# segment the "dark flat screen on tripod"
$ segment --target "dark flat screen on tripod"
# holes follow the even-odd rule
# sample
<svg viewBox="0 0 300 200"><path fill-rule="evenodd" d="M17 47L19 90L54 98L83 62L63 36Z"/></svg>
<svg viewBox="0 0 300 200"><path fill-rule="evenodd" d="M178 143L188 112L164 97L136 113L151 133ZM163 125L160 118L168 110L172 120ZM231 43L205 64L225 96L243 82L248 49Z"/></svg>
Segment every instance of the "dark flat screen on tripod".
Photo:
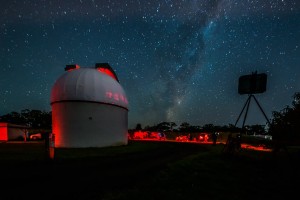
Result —
<svg viewBox="0 0 300 200"><path fill-rule="evenodd" d="M267 76L265 73L257 74L255 72L255 74L240 76L239 80L238 91L239 94L251 94L262 93L266 91Z"/></svg>

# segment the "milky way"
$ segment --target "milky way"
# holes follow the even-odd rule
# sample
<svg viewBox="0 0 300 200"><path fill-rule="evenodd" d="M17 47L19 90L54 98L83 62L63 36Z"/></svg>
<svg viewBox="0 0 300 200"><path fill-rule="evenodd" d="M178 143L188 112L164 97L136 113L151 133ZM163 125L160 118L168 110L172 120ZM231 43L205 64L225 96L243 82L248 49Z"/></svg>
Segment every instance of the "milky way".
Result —
<svg viewBox="0 0 300 200"><path fill-rule="evenodd" d="M156 124L166 120L178 123L187 122L193 125L202 125L210 123L217 125L234 124L248 95L238 95L238 77L255 71L268 74L267 91L256 96L268 117L272 117L272 111L278 111L291 104L293 94L300 91L300 49L300 12L299 3L295 0L256 1L222 0L152 0L99 1L95 0L61 1L55 0L43 1L26 0L22 1L1 1L0 16L0 59L1 63L0 84L0 115L25 109L51 110L50 102L50 91L55 81L64 71L65 65L76 63L83 67L91 67L100 62L108 62L116 72L129 100L129 129L140 123L144 126ZM247 124L265 124L266 120L255 104L250 107Z"/></svg>

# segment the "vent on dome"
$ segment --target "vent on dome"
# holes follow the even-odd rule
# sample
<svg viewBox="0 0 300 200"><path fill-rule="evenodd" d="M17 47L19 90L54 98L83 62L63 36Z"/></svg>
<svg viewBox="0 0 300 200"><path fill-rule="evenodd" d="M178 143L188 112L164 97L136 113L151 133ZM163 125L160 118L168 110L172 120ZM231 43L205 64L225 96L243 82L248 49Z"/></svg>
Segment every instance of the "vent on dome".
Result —
<svg viewBox="0 0 300 200"><path fill-rule="evenodd" d="M96 63L95 66L95 68L99 71L108 75L113 78L117 81L119 82L118 78L114 71L108 63Z"/></svg>
<svg viewBox="0 0 300 200"><path fill-rule="evenodd" d="M71 71L75 69L79 69L80 67L80 66L76 64L71 64L73 65L66 65L65 70L66 71Z"/></svg>

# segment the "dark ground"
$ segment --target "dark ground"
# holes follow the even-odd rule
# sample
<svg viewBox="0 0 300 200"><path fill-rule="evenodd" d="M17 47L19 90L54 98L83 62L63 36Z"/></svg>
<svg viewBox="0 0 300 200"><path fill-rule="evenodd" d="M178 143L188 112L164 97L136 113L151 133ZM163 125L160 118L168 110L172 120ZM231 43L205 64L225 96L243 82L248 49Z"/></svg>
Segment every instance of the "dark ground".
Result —
<svg viewBox="0 0 300 200"><path fill-rule="evenodd" d="M130 141L127 146L103 148L71 149L55 149L55 160L46 160L44 142L30 142L0 143L0 165L1 175L0 200L11 199L255 199L286 199L290 196L297 195L300 188L299 175L299 151L292 155L284 152L274 157L265 152L242 152L238 155L233 157L224 157L221 153L222 146L218 145L214 147L210 145L185 143L163 142Z"/></svg>

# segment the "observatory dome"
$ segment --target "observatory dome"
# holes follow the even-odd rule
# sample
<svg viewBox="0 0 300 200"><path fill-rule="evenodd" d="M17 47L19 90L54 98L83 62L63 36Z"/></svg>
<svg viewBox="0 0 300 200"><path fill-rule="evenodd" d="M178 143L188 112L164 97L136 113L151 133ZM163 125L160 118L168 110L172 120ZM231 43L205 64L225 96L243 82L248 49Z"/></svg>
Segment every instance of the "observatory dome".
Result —
<svg viewBox="0 0 300 200"><path fill-rule="evenodd" d="M56 102L69 101L82 101L103 103L110 104L126 108L128 108L128 104L126 95L122 87L119 82L108 75L94 68L80 68L65 72L62 76L57 79L53 87L52 87L50 100L51 104Z"/></svg>
<svg viewBox="0 0 300 200"><path fill-rule="evenodd" d="M95 68L81 68L77 65L68 65L65 69L66 72L57 79L52 87L50 99L52 110L52 131L55 136L55 147L77 148L80 147L100 147L126 145L128 142L128 104L125 92L119 82L115 73L107 63L98 63Z"/></svg>

